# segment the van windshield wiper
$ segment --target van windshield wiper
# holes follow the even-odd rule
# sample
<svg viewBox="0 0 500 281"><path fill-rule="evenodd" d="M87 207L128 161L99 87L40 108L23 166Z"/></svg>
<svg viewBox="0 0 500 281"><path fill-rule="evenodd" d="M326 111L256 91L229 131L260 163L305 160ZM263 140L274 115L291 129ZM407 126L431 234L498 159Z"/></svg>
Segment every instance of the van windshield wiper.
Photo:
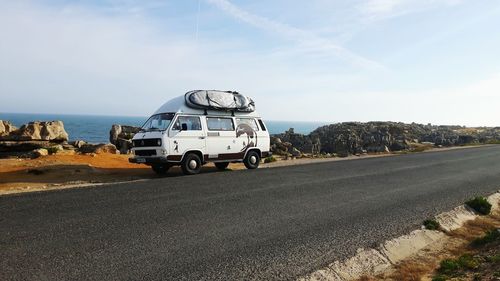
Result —
<svg viewBox="0 0 500 281"><path fill-rule="evenodd" d="M160 129L155 127L152 127L148 129L147 128L146 132L149 131L162 131Z"/></svg>

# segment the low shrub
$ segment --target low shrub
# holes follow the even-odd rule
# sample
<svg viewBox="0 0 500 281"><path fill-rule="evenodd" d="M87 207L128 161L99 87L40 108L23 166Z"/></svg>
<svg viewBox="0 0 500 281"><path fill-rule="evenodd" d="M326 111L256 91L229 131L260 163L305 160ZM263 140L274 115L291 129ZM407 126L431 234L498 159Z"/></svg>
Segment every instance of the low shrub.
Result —
<svg viewBox="0 0 500 281"><path fill-rule="evenodd" d="M433 281L446 281L447 279L447 277L442 275L437 275L433 277L432 280Z"/></svg>
<svg viewBox="0 0 500 281"><path fill-rule="evenodd" d="M423 222L424 227L429 230L438 230L440 227L440 223L433 219L428 219Z"/></svg>
<svg viewBox="0 0 500 281"><path fill-rule="evenodd" d="M264 159L264 163L270 163L275 162L278 160L273 156L269 156Z"/></svg>
<svg viewBox="0 0 500 281"><path fill-rule="evenodd" d="M57 153L59 150L60 149L56 146L51 146L53 147L45 147L45 148L48 152L48 153L52 155L53 154Z"/></svg>
<svg viewBox="0 0 500 281"><path fill-rule="evenodd" d="M476 197L464 203L478 213L482 215L488 215L491 211L491 209L492 205L488 202L486 198L482 197Z"/></svg>
<svg viewBox="0 0 500 281"><path fill-rule="evenodd" d="M476 247L479 246L485 245L495 241L500 240L500 229L493 229L487 231L483 237L477 238L472 241L471 245Z"/></svg>
<svg viewBox="0 0 500 281"><path fill-rule="evenodd" d="M455 260L450 259L446 259L442 261L441 260L440 266L438 270L440 273L448 275L456 273L460 268L460 264Z"/></svg>
<svg viewBox="0 0 500 281"><path fill-rule="evenodd" d="M465 254L460 257L459 258L457 261L459 265L462 269L466 269L473 270L478 268L480 264L478 260L471 255L469 254Z"/></svg>
<svg viewBox="0 0 500 281"><path fill-rule="evenodd" d="M495 263L499 263L500 265L500 254L498 254L491 256L487 257L487 261L490 262Z"/></svg>

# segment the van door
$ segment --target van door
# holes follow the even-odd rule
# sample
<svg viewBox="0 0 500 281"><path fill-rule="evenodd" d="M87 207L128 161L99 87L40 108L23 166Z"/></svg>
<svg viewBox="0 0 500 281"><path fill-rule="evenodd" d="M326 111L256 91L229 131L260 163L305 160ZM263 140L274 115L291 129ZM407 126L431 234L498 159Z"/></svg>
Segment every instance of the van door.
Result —
<svg viewBox="0 0 500 281"><path fill-rule="evenodd" d="M236 142L236 136L234 120L232 117L210 117L206 116L207 126L207 141L206 141L208 157L208 161L213 161L238 160L243 158L244 153L241 153Z"/></svg>
<svg viewBox="0 0 500 281"><path fill-rule="evenodd" d="M198 150L205 154L206 142L206 135L205 130L203 130L202 124L200 116L187 116L179 115L176 119L169 132L169 139L170 149L168 159L171 161L180 161L182 156L186 151L193 150Z"/></svg>

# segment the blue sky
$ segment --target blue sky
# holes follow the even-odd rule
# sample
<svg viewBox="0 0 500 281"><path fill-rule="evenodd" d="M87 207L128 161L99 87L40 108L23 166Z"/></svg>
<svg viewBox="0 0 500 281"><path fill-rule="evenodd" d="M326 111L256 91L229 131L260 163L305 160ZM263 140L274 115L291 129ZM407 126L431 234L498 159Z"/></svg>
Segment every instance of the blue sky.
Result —
<svg viewBox="0 0 500 281"><path fill-rule="evenodd" d="M308 1L178 0L143 0L70 1L66 0L0 1L0 112L65 113L119 115L148 115L167 100L192 89L223 89L237 90L254 98L260 113L267 119L317 121L359 121L382 120L441 124L482 125L500 125L500 33L500 2L463 0L348 0L342 1L312 0Z"/></svg>

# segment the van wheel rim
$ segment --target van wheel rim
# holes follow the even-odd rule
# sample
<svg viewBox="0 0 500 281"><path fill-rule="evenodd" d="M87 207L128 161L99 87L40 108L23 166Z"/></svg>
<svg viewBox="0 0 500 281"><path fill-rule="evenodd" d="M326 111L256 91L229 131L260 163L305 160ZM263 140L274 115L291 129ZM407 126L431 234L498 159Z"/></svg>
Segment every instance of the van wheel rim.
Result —
<svg viewBox="0 0 500 281"><path fill-rule="evenodd" d="M188 166L189 164L189 168L192 169L196 169L198 165L196 160L190 160Z"/></svg>
<svg viewBox="0 0 500 281"><path fill-rule="evenodd" d="M256 164L257 160L257 157L252 155L249 159L251 164Z"/></svg>

